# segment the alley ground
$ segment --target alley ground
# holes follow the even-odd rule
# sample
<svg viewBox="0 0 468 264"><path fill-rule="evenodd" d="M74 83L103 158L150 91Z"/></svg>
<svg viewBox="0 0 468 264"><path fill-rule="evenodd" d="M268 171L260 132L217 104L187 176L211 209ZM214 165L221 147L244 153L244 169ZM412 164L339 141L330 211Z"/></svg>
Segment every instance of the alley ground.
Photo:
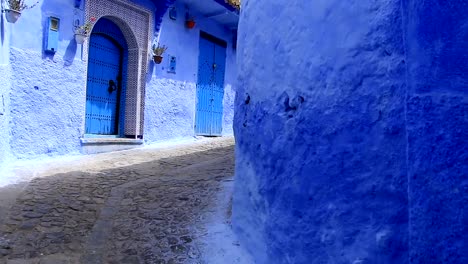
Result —
<svg viewBox="0 0 468 264"><path fill-rule="evenodd" d="M176 147L140 149L79 157L67 160L32 163L16 167L13 172L29 182L0 188L0 264L23 263L45 264L60 263L205 263L251 263L237 242L230 228L230 215L234 165L234 142L232 138L201 141Z"/></svg>

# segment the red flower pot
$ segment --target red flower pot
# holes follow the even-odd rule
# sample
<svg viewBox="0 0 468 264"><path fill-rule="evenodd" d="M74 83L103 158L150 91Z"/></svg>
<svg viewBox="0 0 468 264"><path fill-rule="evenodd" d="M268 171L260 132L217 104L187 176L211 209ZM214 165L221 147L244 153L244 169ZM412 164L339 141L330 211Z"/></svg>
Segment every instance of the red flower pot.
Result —
<svg viewBox="0 0 468 264"><path fill-rule="evenodd" d="M163 58L162 56L158 56L154 55L153 57L153 61L157 64L160 64L162 62Z"/></svg>
<svg viewBox="0 0 468 264"><path fill-rule="evenodd" d="M194 22L196 21L190 20L188 21L186 21L186 27L190 29L194 28L196 23Z"/></svg>

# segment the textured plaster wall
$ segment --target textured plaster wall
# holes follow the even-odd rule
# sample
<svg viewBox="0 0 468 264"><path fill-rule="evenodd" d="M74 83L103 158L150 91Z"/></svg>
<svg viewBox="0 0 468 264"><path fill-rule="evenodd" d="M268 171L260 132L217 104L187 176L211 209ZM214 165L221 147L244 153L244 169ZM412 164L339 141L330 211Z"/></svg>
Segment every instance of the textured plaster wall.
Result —
<svg viewBox="0 0 468 264"><path fill-rule="evenodd" d="M17 158L29 158L45 155L58 155L79 153L81 149L79 138L84 134L84 122L86 94L86 82L85 78L86 64L82 57L82 47L74 41L73 20L78 19L82 22L84 2L79 9L74 9L74 0L40 0L39 5L32 9L24 11L20 19L14 24L5 24L6 28L12 30L3 32L12 38L10 43L2 42L1 75L0 95L4 94L6 104L11 101L9 109L5 108L5 114L0 116L1 137L0 158L10 153ZM168 30L161 34L161 41L170 47L169 51L178 56L179 61L177 74L170 74L165 70L150 64L151 71L148 73L145 124L145 138L149 142L193 136L193 123L195 115L195 94L196 72L198 64L198 29L190 31L183 27L183 13L181 10L177 23L166 22ZM56 55L43 53L43 34L48 16L60 18L59 45ZM207 21L200 20L199 27L229 41L233 38L222 28ZM148 0L132 0L150 10L164 10L171 1L160 1L156 2ZM233 90L228 88L226 103L228 111L226 116L232 116L233 108L232 104ZM234 80L235 72L226 76L227 84L230 88ZM226 70L231 71L236 67L229 63ZM228 50L230 60L233 62L234 55ZM160 27L156 23L154 33ZM225 132L229 133L228 121ZM182 11L185 6L178 4Z"/></svg>
<svg viewBox="0 0 468 264"><path fill-rule="evenodd" d="M11 135L10 142L12 151L17 158L26 158L40 154L52 155L79 152L80 144L79 138L83 135L84 123L84 103L87 97L84 88L85 77L83 73L85 66L83 62L77 60L72 65L64 66L65 62L58 57L53 60L44 59L35 51L12 48L11 63L14 76L12 83L11 106Z"/></svg>
<svg viewBox="0 0 468 264"><path fill-rule="evenodd" d="M82 24L84 2L77 10L74 6L74 0L41 0L35 8L24 11L21 17L12 27L11 42L10 63L12 70L10 123L11 135L9 140L12 154L18 158L29 158L44 155L58 155L79 153L81 149L80 138L84 133L84 124L86 93L86 85L85 74L87 65L82 56L82 46L77 44L74 40L74 20L78 19ZM59 43L56 55L43 53L43 37L46 26L46 21L49 16L60 18ZM155 9L151 1L139 1L143 6Z"/></svg>
<svg viewBox="0 0 468 264"><path fill-rule="evenodd" d="M400 3L396 0L380 1L303 1L293 0L272 4L268 1L243 1L243 12L239 28L239 84L234 125L236 138L236 194L234 200L234 226L241 238L262 263L405 263L408 252L407 216L406 135L404 124L405 72Z"/></svg>
<svg viewBox="0 0 468 264"><path fill-rule="evenodd" d="M409 84L407 107L409 183L410 217L410 255L411 263L468 263L468 220L467 216L468 204L468 29L468 6L466 1L458 0L444 2L432 0L427 1L405 0L405 21L409 68L408 80Z"/></svg>
<svg viewBox="0 0 468 264"><path fill-rule="evenodd" d="M230 31L197 13L193 12L197 23L195 28L190 30L184 26L185 6L176 1L177 15L177 20L170 19L168 13L164 14L159 33L159 41L161 45L165 45L169 48L164 55L164 61L158 65L150 61L149 72L147 78L145 120L145 142L150 143L164 140L194 136L194 128L196 109L196 89L199 49L199 39L200 29L228 42L226 62L225 91L223 103L224 108L223 127L223 134L232 134L233 100L235 94L236 70L236 64L235 51L232 47L232 35ZM176 73L168 72L169 66L169 56L176 56L177 64Z"/></svg>
<svg viewBox="0 0 468 264"><path fill-rule="evenodd" d="M10 31L11 26L7 23L2 13L0 17L0 169L1 171L2 164L8 159L10 155L9 138L9 105L11 73L9 62L9 53Z"/></svg>
<svg viewBox="0 0 468 264"><path fill-rule="evenodd" d="M80 137L83 133L84 124L85 80L85 73L86 65L81 59L81 46L76 44L73 38L73 18L81 18L82 11L74 9L74 1L42 0L36 8L24 11L20 19L12 26L10 58L10 63L12 71L11 90L10 127L11 131L9 141L13 155L18 158L28 158L43 155L60 155L74 153L78 153L80 149ZM50 15L60 18L59 43L57 53L53 55L43 53L43 32L46 27L46 20Z"/></svg>
<svg viewBox="0 0 468 264"><path fill-rule="evenodd" d="M233 36L229 34L228 39L228 45L226 63L225 86L223 102L223 107L224 111L223 116L223 135L233 135L234 105L235 97L237 89L237 57L236 50L232 49L232 45L236 44L231 42Z"/></svg>
<svg viewBox="0 0 468 264"><path fill-rule="evenodd" d="M9 65L0 65L0 168L3 162L7 159L10 153L9 148L9 141L8 143L9 136L9 132L10 132L8 123L9 119L9 101L10 79L11 75L10 74L10 69Z"/></svg>
<svg viewBox="0 0 468 264"><path fill-rule="evenodd" d="M233 225L241 240L260 263L467 263L467 224L466 220L468 155L467 115L468 55L467 1L418 1L414 0L348 1L281 1L245 0L239 27L239 86L235 104L236 110L234 124L236 139L236 182L233 213Z"/></svg>
<svg viewBox="0 0 468 264"><path fill-rule="evenodd" d="M225 87L225 91L223 101L223 106L224 110L223 115L223 127L222 134L225 135L233 135L233 131L234 109L234 103L236 92L235 88L236 89L235 85L226 85ZM234 79L232 83L236 83Z"/></svg>

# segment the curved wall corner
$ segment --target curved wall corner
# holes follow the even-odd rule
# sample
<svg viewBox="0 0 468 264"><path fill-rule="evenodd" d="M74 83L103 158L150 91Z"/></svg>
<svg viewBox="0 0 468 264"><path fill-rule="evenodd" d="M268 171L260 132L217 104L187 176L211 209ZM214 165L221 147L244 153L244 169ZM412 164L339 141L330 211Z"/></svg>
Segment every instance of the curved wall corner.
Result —
<svg viewBox="0 0 468 264"><path fill-rule="evenodd" d="M408 224L406 158L405 106L404 102L406 89L403 38L400 1L375 1L371 3L357 0L344 2L328 1L282 1L271 4L264 1L247 1L243 7L239 29L239 83L234 126L236 138L236 190L234 204L234 226L241 238L262 263L404 263L407 259Z"/></svg>
<svg viewBox="0 0 468 264"><path fill-rule="evenodd" d="M446 2L406 0L364 1L278 1L274 2L245 0L243 4L239 28L238 62L239 82L235 103L236 175L233 215L233 225L242 243L262 263L466 263L468 257L463 248L467 241L465 213L467 197L468 145L467 122L468 51L467 6L464 0Z"/></svg>
<svg viewBox="0 0 468 264"><path fill-rule="evenodd" d="M407 128L408 132L408 168L410 212L410 258L413 263L468 263L468 254L466 250L468 243L468 225L466 213L468 209L468 54L468 6L465 0L455 0L451 2L404 0L408 67Z"/></svg>

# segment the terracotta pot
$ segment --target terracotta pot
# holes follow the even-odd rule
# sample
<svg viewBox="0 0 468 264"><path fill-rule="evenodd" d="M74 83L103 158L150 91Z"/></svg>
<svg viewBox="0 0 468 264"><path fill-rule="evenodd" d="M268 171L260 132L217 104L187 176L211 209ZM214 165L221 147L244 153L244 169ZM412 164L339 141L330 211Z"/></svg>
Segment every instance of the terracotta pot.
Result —
<svg viewBox="0 0 468 264"><path fill-rule="evenodd" d="M187 23L186 24L187 28L191 29L194 28L196 23L194 22L196 21L190 20L185 22Z"/></svg>
<svg viewBox="0 0 468 264"><path fill-rule="evenodd" d="M162 56L154 55L153 58L153 60L156 64L160 64L162 62L163 58Z"/></svg>
<svg viewBox="0 0 468 264"><path fill-rule="evenodd" d="M75 34L75 39L78 45L79 44L83 44L87 36L88 35L82 34Z"/></svg>
<svg viewBox="0 0 468 264"><path fill-rule="evenodd" d="M14 23L18 20L21 15L21 12L14 10L9 9L5 9L5 13L6 19L9 23Z"/></svg>

